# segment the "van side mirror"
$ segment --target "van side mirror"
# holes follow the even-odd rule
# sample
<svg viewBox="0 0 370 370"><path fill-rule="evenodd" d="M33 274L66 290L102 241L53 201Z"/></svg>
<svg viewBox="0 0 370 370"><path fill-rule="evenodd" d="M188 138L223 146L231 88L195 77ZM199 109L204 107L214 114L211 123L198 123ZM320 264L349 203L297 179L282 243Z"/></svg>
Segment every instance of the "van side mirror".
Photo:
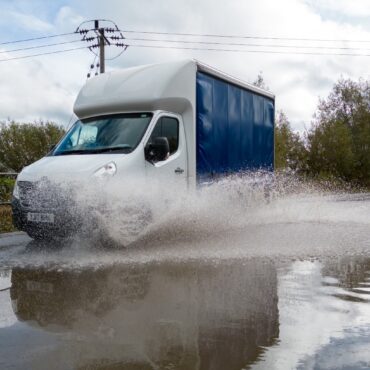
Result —
<svg viewBox="0 0 370 370"><path fill-rule="evenodd" d="M154 140L145 147L145 159L149 161L150 162L155 162L162 161L168 158L170 151L169 143L167 137L155 137Z"/></svg>

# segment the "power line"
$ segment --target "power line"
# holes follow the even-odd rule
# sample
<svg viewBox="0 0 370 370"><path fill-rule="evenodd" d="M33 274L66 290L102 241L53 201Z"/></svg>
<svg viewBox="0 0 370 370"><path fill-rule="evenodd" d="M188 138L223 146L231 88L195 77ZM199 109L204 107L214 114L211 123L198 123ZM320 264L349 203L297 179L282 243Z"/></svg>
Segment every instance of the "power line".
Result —
<svg viewBox="0 0 370 370"><path fill-rule="evenodd" d="M353 42L366 43L370 43L370 40L363 40L341 39L331 39L309 38L302 38L280 37L257 36L241 35L233 35L211 34L185 33L165 32L144 31L130 30L122 30L122 32L130 33L143 34L162 35L185 36L207 37L222 38L230 38L249 39L272 40L300 41L306 41L329 42Z"/></svg>
<svg viewBox="0 0 370 370"><path fill-rule="evenodd" d="M336 53L313 51L264 50L207 47L181 46L168 45L169 43L186 44L212 45L227 46L241 46L263 48L268 48L309 49L343 50L359 50L368 51L368 48L341 47L327 46L267 44L208 41L196 40L180 40L153 38L145 38L135 37L127 39L123 36L122 32L161 35L184 36L211 37L234 38L273 40L291 40L309 41L344 42L348 41L357 42L370 42L362 40L336 40L287 38L275 37L247 36L206 34L186 33L155 32L143 31L131 31L133 30L122 31L114 24L116 28L101 28L110 32L117 32L120 36L115 36L107 37L113 40L125 40L125 44L119 43L110 43L113 45L126 48L122 52L110 60L117 58L125 51L128 46L142 48L172 49L183 50L208 51L222 52L245 53L278 54L305 55L344 56L369 57L370 54L352 53ZM0 51L0 53L15 52L55 46L83 41L92 41L97 37L86 37L87 33L91 31L97 31L94 29L80 30L78 29L74 32L66 33L12 41L0 43L0 45L10 44L70 35L79 33L84 35L83 40L74 40L56 43L32 46L24 48ZM60 53L84 49L92 50L99 45L90 45L81 47L60 50L21 56L4 59L0 59L0 62L15 60ZM157 42L166 43L161 45L130 43L128 44L127 41L134 41Z"/></svg>
<svg viewBox="0 0 370 370"><path fill-rule="evenodd" d="M138 38L128 38L127 41L141 41L156 42L175 43L194 44L211 45L234 46L247 46L260 47L283 48L312 49L344 50L370 50L369 48L361 48L339 47L313 46L289 45L260 44L250 43L228 43L207 41L179 40L166 40L160 39ZM29 50L35 49L55 46L73 43L80 42L83 40L73 40L71 41L62 42L56 43L48 44L16 49L6 50L0 51L0 53L8 53ZM112 58L108 58L107 60L111 60L115 59L121 55L125 51L123 50L118 55Z"/></svg>
<svg viewBox="0 0 370 370"><path fill-rule="evenodd" d="M9 41L3 42L0 43L0 45L3 45L17 43L33 41L38 40L50 38L52 38L64 36L75 34L75 32L70 32L68 33L64 33L52 35L48 35L39 37L26 39Z"/></svg>
<svg viewBox="0 0 370 370"><path fill-rule="evenodd" d="M49 47L66 44L81 42L81 40L71 40L73 41L69 41L57 43L47 44L34 46L23 48L7 50L1 50L0 53L8 53L22 51L34 49Z"/></svg>
<svg viewBox="0 0 370 370"><path fill-rule="evenodd" d="M121 56L127 49L128 48L124 48L120 53L113 57L109 58L104 58L109 61L114 60ZM126 46L128 46L127 44Z"/></svg>
<svg viewBox="0 0 370 370"><path fill-rule="evenodd" d="M158 42L173 43L196 44L211 45L234 46L245 46L262 47L281 48L314 49L342 50L364 50L368 51L370 48L362 48L342 47L320 46L316 46L308 45L310 46L298 45L292 45L270 44L243 43L235 43L221 42L207 41L185 40L178 40L160 39L138 38L125 38L126 41L139 41Z"/></svg>
<svg viewBox="0 0 370 370"><path fill-rule="evenodd" d="M281 37L263 36L241 35L208 34L194 33L163 32L149 31L127 30L117 30L117 31L129 33L141 34L182 36L207 37L219 38L244 39L276 40L297 41L303 41L326 42L351 42L366 43L370 43L370 40L339 39L332 39L310 38L303 38ZM59 37L71 35L78 33L78 30L73 32L62 33L60 34L48 35L32 38L0 42L0 45L2 45L40 40L43 39ZM101 20L103 21L115 23L109 20ZM91 21L87 21L83 23L90 22Z"/></svg>
<svg viewBox="0 0 370 370"><path fill-rule="evenodd" d="M46 55L55 54L66 52L74 51L76 50L89 49L89 47L83 46L84 47L80 47L74 48L66 49L55 51L42 53L29 55L11 58L5 59L0 59L0 62L12 61L13 60L23 59L40 56Z"/></svg>
<svg viewBox="0 0 370 370"><path fill-rule="evenodd" d="M236 49L207 48L185 47L180 47L164 45L153 45L131 44L126 44L130 47L150 48L169 49L187 50L208 51L228 52L245 53L252 53L275 54L282 54L305 55L312 55L335 56L355 56L370 57L370 54L365 54L343 53L331 53L309 52L297 52L265 50L258 50Z"/></svg>
<svg viewBox="0 0 370 370"><path fill-rule="evenodd" d="M131 44L126 45L132 47L146 48L169 49L185 50L208 51L224 52L245 53L254 53L271 54L310 55L338 56L343 56L370 57L370 54L362 54L340 53L330 53L308 52L290 52L266 50L257 50L235 49L208 48L182 47L171 46L165 45L153 45ZM0 62L4 62L9 61L23 59L40 56L60 53L73 51L78 50L87 49L91 48L88 46L81 47L73 48L49 52L35 54L17 57L4 59L0 59Z"/></svg>
<svg viewBox="0 0 370 370"><path fill-rule="evenodd" d="M206 51L226 52L243 53L252 53L271 54L310 55L337 56L343 56L370 57L370 54L339 53L331 53L309 52L303 52L263 50L232 49L210 48L184 47L177 46L159 45L128 44L126 45L131 47L146 48L169 49L185 50ZM4 59L0 59L0 62L4 62L9 61L23 59L40 56L47 55L55 54L72 51L86 49L90 49L89 46L80 47L60 50L48 52L29 55L11 58Z"/></svg>

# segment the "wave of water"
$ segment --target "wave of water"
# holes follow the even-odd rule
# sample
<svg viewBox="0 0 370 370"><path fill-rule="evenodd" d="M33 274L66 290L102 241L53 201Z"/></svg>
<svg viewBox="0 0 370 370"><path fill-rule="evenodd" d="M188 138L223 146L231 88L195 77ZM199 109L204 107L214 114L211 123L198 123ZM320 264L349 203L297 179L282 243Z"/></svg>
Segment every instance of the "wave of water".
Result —
<svg viewBox="0 0 370 370"><path fill-rule="evenodd" d="M323 191L292 178L272 179L265 174L254 174L225 179L194 192L185 192L175 184L167 184L166 189L159 183L148 183L128 182L124 185L104 183L95 186L80 184L75 194L76 211L83 215L88 228L93 214L96 227L87 235L74 237L63 242L64 249L55 249L50 243L39 248L33 243L22 256L12 251L16 263L61 263L65 265L87 265L131 262L142 263L165 260L182 261L186 259L213 260L261 256L275 258L302 258L334 255L370 253L370 196L365 194L354 194ZM95 237L102 235L103 229L114 247L109 249ZM13 260L7 256L8 262Z"/></svg>
<svg viewBox="0 0 370 370"><path fill-rule="evenodd" d="M171 241L175 242L183 240L191 242L201 240L209 241L213 239L224 238L228 234L243 234L243 230L250 230L254 226L275 228L279 225L286 225L293 224L300 225L309 223L316 224L327 224L348 226L353 224L362 227L370 226L370 196L363 194L352 194L325 192L316 189L293 178L276 179L272 181L265 173L228 178L202 188L195 192L180 192L175 186L164 189L160 186L153 186L150 190L146 189L135 188L135 195L130 198L131 203L141 204L143 213L150 212L150 222L141 224L137 214L125 213L120 213L119 201L116 207L110 207L118 211L112 213L113 217L106 218L106 226L110 236L118 242L125 244L127 235L126 220L138 227L130 242L144 240L159 243ZM113 189L111 194L118 194ZM126 194L134 194L129 190Z"/></svg>

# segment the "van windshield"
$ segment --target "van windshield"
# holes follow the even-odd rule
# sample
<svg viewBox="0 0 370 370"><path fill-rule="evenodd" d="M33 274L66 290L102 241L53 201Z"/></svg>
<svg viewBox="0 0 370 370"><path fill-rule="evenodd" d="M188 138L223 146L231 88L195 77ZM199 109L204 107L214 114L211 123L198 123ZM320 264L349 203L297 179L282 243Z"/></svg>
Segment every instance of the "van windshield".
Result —
<svg viewBox="0 0 370 370"><path fill-rule="evenodd" d="M77 121L67 133L51 155L91 154L119 152L124 153L128 153L134 150L141 140L152 118L152 113L137 113L133 114L119 114L103 116Z"/></svg>

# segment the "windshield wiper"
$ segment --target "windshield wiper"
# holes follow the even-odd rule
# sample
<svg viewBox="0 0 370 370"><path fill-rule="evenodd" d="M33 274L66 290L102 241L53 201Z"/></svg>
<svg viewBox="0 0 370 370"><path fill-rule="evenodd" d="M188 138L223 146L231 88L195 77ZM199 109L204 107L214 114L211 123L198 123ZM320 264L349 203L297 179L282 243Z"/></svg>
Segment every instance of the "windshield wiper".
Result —
<svg viewBox="0 0 370 370"><path fill-rule="evenodd" d="M65 155L82 154L91 154L95 152L92 150L66 150L64 151L55 153L54 155Z"/></svg>
<svg viewBox="0 0 370 370"><path fill-rule="evenodd" d="M121 145L117 146L107 147L94 150L94 153L98 153L109 152L122 150L127 151L131 150L132 148L131 146L124 144L126 145Z"/></svg>
<svg viewBox="0 0 370 370"><path fill-rule="evenodd" d="M128 151L132 149L132 147L128 145L120 145L118 146L106 147L102 148L90 149L70 150L66 150L58 153L58 152L54 154L57 155L64 155L83 154L94 154L110 152L124 150L124 151Z"/></svg>

